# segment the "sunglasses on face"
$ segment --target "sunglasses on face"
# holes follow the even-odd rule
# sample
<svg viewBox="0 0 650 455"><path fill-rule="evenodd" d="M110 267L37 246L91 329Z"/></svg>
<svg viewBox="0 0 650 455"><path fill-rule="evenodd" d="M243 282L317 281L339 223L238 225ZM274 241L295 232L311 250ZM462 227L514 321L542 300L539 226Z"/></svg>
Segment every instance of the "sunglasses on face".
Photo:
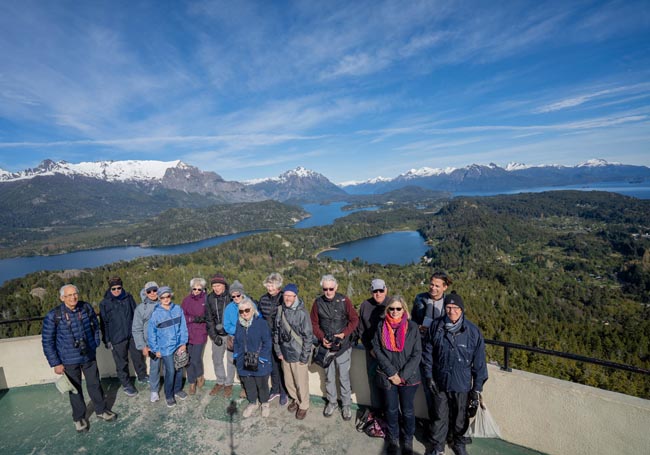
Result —
<svg viewBox="0 0 650 455"><path fill-rule="evenodd" d="M461 311L460 307L454 306L447 306L445 307L446 311L450 311L457 312Z"/></svg>
<svg viewBox="0 0 650 455"><path fill-rule="evenodd" d="M234 298L240 298L243 296L240 294L232 294L231 297Z"/></svg>
<svg viewBox="0 0 650 455"><path fill-rule="evenodd" d="M388 311L391 312L399 312L403 311L403 308L401 307L388 307Z"/></svg>
<svg viewBox="0 0 650 455"><path fill-rule="evenodd" d="M111 291L121 291L122 289L122 287L120 286L115 286L110 288Z"/></svg>
<svg viewBox="0 0 650 455"><path fill-rule="evenodd" d="M247 309L243 309L239 310L239 314L247 314L251 312L251 309L249 308L245 308Z"/></svg>
<svg viewBox="0 0 650 455"><path fill-rule="evenodd" d="M160 297L161 301L163 299L170 299L172 298L171 295L165 295Z"/></svg>
<svg viewBox="0 0 650 455"><path fill-rule="evenodd" d="M335 291L335 288L332 287L328 288L322 287L324 288L322 288L324 292L330 291L329 292Z"/></svg>
<svg viewBox="0 0 650 455"><path fill-rule="evenodd" d="M200 288L192 288L193 291L201 291L204 289Z"/></svg>
<svg viewBox="0 0 650 455"><path fill-rule="evenodd" d="M378 293L385 293L385 289L376 289L378 290L373 290L372 292L373 294Z"/></svg>
<svg viewBox="0 0 650 455"><path fill-rule="evenodd" d="M148 294L155 293L159 290L156 288L152 288L154 289L150 289L145 292Z"/></svg>

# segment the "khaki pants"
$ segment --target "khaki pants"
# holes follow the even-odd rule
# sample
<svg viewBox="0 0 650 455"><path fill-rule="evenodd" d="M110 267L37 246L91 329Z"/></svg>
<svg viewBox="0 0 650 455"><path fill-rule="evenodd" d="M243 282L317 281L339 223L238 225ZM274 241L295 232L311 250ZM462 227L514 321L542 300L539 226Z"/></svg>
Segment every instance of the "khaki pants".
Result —
<svg viewBox="0 0 650 455"><path fill-rule="evenodd" d="M288 395L296 402L301 410L307 410L309 407L309 401L310 397L309 390L308 365L297 362L290 363L282 360L282 371L283 369L285 383Z"/></svg>

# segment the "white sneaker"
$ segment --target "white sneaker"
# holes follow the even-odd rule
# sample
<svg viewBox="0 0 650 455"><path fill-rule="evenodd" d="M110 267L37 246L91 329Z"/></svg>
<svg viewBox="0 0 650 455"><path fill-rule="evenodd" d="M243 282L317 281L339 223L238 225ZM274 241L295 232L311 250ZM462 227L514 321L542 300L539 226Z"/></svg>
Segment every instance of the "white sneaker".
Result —
<svg viewBox="0 0 650 455"><path fill-rule="evenodd" d="M153 403L159 401L159 393L157 392L152 391L150 397L150 401Z"/></svg>
<svg viewBox="0 0 650 455"><path fill-rule="evenodd" d="M258 407L257 404L251 403L249 403L247 407L244 410L242 414L243 417L246 418L250 417L256 411Z"/></svg>
<svg viewBox="0 0 650 455"><path fill-rule="evenodd" d="M263 403L261 406L261 414L263 418L266 418L270 416L270 405L267 401L267 403Z"/></svg>

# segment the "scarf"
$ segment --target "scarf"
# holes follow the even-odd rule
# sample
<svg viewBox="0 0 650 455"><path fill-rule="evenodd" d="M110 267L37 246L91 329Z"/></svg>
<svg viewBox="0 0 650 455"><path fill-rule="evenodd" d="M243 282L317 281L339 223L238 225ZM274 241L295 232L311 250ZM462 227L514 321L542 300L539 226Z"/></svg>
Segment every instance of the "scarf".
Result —
<svg viewBox="0 0 650 455"><path fill-rule="evenodd" d="M444 323L444 327L445 331L447 331L451 333L455 333L461 328L464 318L464 314L455 322L457 323L452 323L448 316L445 316Z"/></svg>
<svg viewBox="0 0 650 455"><path fill-rule="evenodd" d="M237 318L239 319L239 323L244 327L247 328L251 326L254 318L255 318L254 314L253 317L249 320L244 319L241 315Z"/></svg>
<svg viewBox="0 0 650 455"><path fill-rule="evenodd" d="M408 324L408 318L402 316L405 314L402 311L402 315L399 319L393 318L388 313L385 317L382 329L382 343L387 350L395 352L403 352Z"/></svg>

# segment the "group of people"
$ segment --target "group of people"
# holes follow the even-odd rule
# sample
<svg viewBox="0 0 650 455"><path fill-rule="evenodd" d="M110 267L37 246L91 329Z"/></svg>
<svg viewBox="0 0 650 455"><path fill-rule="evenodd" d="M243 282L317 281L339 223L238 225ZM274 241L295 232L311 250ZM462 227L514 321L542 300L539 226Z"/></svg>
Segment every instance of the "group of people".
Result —
<svg viewBox="0 0 650 455"><path fill-rule="evenodd" d="M66 374L75 390L70 396L76 430L88 431L84 399L81 390L81 373L86 377L88 391L99 419L112 420L117 416L106 406L95 359L95 351L101 340L112 353L118 375L126 396L135 396L137 391L129 375L128 358L130 354L138 381L149 384L152 403L159 400L160 370L164 369L164 389L167 406L172 407L204 387L203 350L210 339L216 382L209 394L231 397L234 379L238 374L248 404L242 412L243 417L249 417L259 411L262 417L270 416L270 402L276 399L301 421L309 411L308 365L312 361L325 369L326 405L322 414L329 418L339 409L343 420L352 420L350 381L351 348L358 336L365 349L372 410L377 415L383 415L386 425L387 453L412 454L415 429L414 399L418 386L423 387L430 419L431 454L442 454L447 443L457 455L466 454L464 435L469 423L468 404L477 400L487 376L484 342L479 329L466 319L463 299L458 294L446 292L452 281L444 272L435 272L430 277L428 291L417 295L410 310L403 297L389 294L384 279L372 279L369 296L356 311L348 296L339 292L337 279L332 274L321 277L322 294L314 300L309 313L295 283L285 284L280 273L272 273L263 282L267 291L257 302L245 293L243 285L237 280L230 285L220 273L210 276L211 293L204 278L192 278L189 292L180 306L173 303L172 289L152 281L145 284L140 294L143 302L138 306L117 277L112 277L100 308L100 324L90 304L80 301L75 285L65 285L60 290L61 304L47 314L43 326L43 349L50 365L57 374ZM188 393L183 390L183 366L187 372ZM143 356L150 356L149 376Z"/></svg>

